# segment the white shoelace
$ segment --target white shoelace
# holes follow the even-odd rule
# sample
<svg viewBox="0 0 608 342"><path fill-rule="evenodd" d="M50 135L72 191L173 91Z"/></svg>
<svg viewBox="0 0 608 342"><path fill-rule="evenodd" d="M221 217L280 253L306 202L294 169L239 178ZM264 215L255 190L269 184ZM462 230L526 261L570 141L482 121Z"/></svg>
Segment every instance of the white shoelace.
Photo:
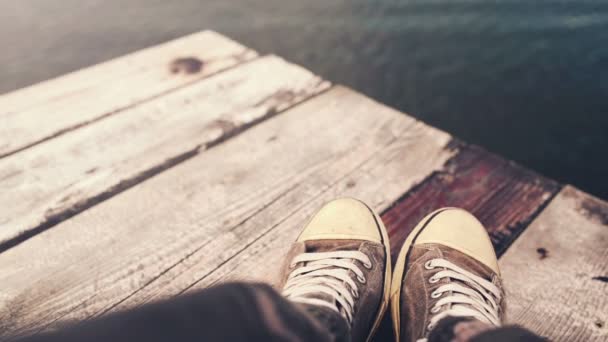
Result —
<svg viewBox="0 0 608 342"><path fill-rule="evenodd" d="M500 289L491 282L476 275L444 259L434 259L425 263L425 269L443 268L428 279L430 283L435 283L444 278L450 278L461 282L452 282L441 286L431 293L431 298L436 299L440 297L445 293L449 293L444 298L439 299L431 309L431 313L435 314L431 319L427 328L429 331L442 319L448 316L467 317L471 317L486 323L496 326L500 326L499 309L499 304L502 296ZM426 341L426 339L419 339L418 342Z"/></svg>
<svg viewBox="0 0 608 342"><path fill-rule="evenodd" d="M302 267L296 269L289 274L283 292L285 297L293 301L327 307L340 313L351 323L354 312L355 299L359 297L359 292L357 284L352 277L352 272L359 283L364 284L366 280L362 271L354 262L359 261L368 269L372 267L369 257L358 251L336 251L334 252L304 253L294 258L290 266L294 267L299 263L305 263ZM329 301L310 296L321 293L328 295L336 301ZM338 309L337 302L343 310Z"/></svg>

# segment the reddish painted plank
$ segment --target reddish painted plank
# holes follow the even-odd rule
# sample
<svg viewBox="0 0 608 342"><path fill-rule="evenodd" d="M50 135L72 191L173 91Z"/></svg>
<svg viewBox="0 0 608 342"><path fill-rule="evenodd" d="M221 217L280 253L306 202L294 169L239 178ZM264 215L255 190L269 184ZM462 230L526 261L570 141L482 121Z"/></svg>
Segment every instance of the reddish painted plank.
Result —
<svg viewBox="0 0 608 342"><path fill-rule="evenodd" d="M498 254L501 255L506 249L557 192L561 187L558 183L477 147L456 142L452 145L460 151L447 162L443 169L430 175L426 180L407 193L381 216L386 225L391 241L393 260L395 260L402 244L415 225L426 215L436 209L449 206L463 208L473 213L485 226L488 230Z"/></svg>

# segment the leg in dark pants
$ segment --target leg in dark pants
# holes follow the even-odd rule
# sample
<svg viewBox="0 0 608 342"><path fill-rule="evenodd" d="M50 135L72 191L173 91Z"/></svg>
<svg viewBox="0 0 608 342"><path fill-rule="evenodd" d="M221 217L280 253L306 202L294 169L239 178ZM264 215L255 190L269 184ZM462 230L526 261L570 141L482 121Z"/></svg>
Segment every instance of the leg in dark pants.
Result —
<svg viewBox="0 0 608 342"><path fill-rule="evenodd" d="M59 331L21 338L23 342L43 341L47 342L56 341L112 341L116 342L125 341L344 341L348 339L348 328L345 320L338 314L328 309L308 307L289 302L268 285L256 284L233 283L218 286L189 295L162 302L146 305L130 311L117 313L71 326ZM313 318L315 314L322 319L323 323Z"/></svg>
<svg viewBox="0 0 608 342"><path fill-rule="evenodd" d="M268 285L260 284L230 283L218 286L189 295L158 303L149 304L130 311L117 313L93 320L77 324L54 332L19 338L19 342L90 341L280 341L350 341L349 328L342 316L329 309L309 305L295 304L285 299ZM429 342L466 341L476 342L505 341L518 341L533 342L545 340L524 329L516 327L507 327L496 329L486 329L481 333L466 339L454 332L456 324L471 321L463 318L446 318L436 327L429 338Z"/></svg>

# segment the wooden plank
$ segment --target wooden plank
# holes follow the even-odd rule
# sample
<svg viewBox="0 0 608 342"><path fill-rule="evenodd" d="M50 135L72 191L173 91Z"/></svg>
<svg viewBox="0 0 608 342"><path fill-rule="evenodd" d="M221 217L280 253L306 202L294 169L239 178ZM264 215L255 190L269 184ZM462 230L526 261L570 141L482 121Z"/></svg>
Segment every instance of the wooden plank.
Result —
<svg viewBox="0 0 608 342"><path fill-rule="evenodd" d="M0 96L0 158L17 152L26 148L144 101L158 96L225 69L256 57L255 52L212 31L204 31L144 50L20 90Z"/></svg>
<svg viewBox="0 0 608 342"><path fill-rule="evenodd" d="M608 341L608 203L568 186L563 189L504 255L499 262L507 291L507 316L511 322L520 324L554 341Z"/></svg>
<svg viewBox="0 0 608 342"><path fill-rule="evenodd" d="M107 198L164 170L210 146L327 88L329 84L306 70L288 63L277 57L269 56L248 63L128 110L121 115L113 116L22 152L0 160L0 189L4 196L0 197L0 249L6 249ZM261 83L260 75L265 75Z"/></svg>
<svg viewBox="0 0 608 342"><path fill-rule="evenodd" d="M451 145L459 152L443 169L433 174L415 189L408 193L389 210L382 215L391 239L393 257L395 259L406 237L420 220L429 213L442 207L460 207L473 213L487 228L499 256L505 250L535 216L559 190L560 186L555 182L475 146L469 146L455 142Z"/></svg>
<svg viewBox="0 0 608 342"><path fill-rule="evenodd" d="M446 146L449 136L344 88L336 87L223 143L44 232L0 255L0 282L2 286L0 300L0 331L7 333L39 329L56 320L92 317L118 308L136 305L155 298L176 294L200 283L201 279L237 259L244 262L242 250L260 250L270 236L278 250L263 250L265 257L285 249L299 229L299 224L324 200L345 194L358 196L380 209L387 206L408 188L445 163L453 154ZM277 253L272 259L255 259L261 262L245 272L250 275L275 268L282 261Z"/></svg>

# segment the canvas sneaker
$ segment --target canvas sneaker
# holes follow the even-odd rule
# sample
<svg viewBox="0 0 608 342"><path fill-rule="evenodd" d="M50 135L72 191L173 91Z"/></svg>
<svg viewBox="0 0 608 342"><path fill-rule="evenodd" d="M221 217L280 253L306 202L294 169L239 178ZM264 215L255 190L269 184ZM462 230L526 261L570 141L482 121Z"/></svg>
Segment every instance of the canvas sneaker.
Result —
<svg viewBox="0 0 608 342"><path fill-rule="evenodd" d="M398 341L426 341L431 330L445 317L464 317L477 320L495 326L500 326L504 313L504 297L497 260L493 246L485 229L475 217L464 210L453 208L444 208L431 213L420 222L408 237L400 252L395 266L391 289L391 313L396 335Z"/></svg>
<svg viewBox="0 0 608 342"><path fill-rule="evenodd" d="M369 340L380 324L383 314L388 307L391 276L390 250L387 232L379 216L363 203L355 199L345 198L329 202L316 213L305 227L289 251L282 282L283 295L291 301L326 308L334 311L345 319L350 328L350 335L353 341L362 341Z"/></svg>

